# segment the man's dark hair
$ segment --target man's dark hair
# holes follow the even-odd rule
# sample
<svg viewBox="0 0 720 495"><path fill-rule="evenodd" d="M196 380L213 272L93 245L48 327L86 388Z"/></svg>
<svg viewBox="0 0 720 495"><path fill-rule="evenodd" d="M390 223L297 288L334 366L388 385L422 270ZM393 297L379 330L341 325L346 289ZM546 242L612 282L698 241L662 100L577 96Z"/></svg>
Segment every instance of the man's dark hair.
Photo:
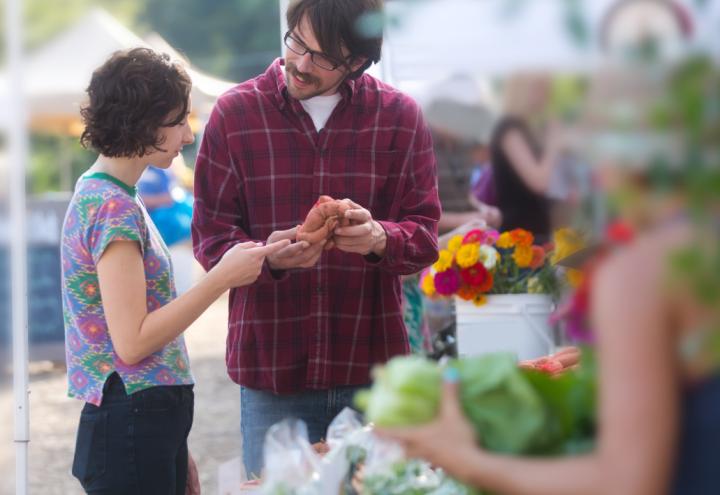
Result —
<svg viewBox="0 0 720 495"><path fill-rule="evenodd" d="M350 55L350 64L362 56L368 60L356 71L350 74L349 78L357 78L373 63L380 60L382 43L382 28L373 28L373 16L381 16L384 0L292 0L287 11L287 24L289 30L294 30L306 15L323 53L339 61L345 60L342 51L342 47L346 48Z"/></svg>
<svg viewBox="0 0 720 495"><path fill-rule="evenodd" d="M171 61L170 57L147 48L135 48L130 50L116 52L100 67L94 71L87 91L90 101L80 109L85 128L80 138L81 144L109 157L123 157L142 156L154 150L162 150L158 132L161 127L179 125L186 117L192 83L190 78L182 66Z"/></svg>

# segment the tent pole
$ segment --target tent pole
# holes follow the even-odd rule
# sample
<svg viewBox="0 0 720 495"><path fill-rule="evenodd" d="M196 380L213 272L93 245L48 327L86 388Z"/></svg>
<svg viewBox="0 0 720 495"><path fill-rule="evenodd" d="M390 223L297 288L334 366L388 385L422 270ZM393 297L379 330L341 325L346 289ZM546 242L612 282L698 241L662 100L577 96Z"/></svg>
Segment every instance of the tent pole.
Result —
<svg viewBox="0 0 720 495"><path fill-rule="evenodd" d="M27 160L27 122L23 96L22 9L21 0L6 0L6 41L9 72L9 110L15 124L9 126L9 160L10 176L11 264L13 356L14 426L14 434L16 470L16 495L23 495L27 494L28 474L28 451L29 435L27 297L27 259L25 221L26 211L26 201L25 172Z"/></svg>

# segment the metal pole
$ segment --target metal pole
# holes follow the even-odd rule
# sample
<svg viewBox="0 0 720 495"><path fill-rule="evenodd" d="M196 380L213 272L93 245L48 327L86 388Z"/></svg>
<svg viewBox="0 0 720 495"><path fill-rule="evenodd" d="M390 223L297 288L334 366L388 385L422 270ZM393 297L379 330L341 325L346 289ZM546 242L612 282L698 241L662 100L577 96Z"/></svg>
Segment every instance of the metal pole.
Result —
<svg viewBox="0 0 720 495"><path fill-rule="evenodd" d="M280 31L280 52L282 57L284 57L285 49L283 39L284 35L287 30L287 25L286 14L289 3L290 0L279 0Z"/></svg>
<svg viewBox="0 0 720 495"><path fill-rule="evenodd" d="M27 262L25 223L26 207L25 173L27 158L27 125L23 92L22 13L21 0L6 0L6 41L9 72L8 89L9 98L8 105L13 124L8 127L9 145L10 211L11 236L10 236L12 304L14 421L14 438L16 457L16 495L23 495L27 494L28 471L29 416L28 391Z"/></svg>

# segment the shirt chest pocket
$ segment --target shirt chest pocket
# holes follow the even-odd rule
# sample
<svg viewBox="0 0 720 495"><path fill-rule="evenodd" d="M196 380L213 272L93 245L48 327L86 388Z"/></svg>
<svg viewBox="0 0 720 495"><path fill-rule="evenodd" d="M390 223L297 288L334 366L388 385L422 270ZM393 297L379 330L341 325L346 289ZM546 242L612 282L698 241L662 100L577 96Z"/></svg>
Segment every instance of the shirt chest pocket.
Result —
<svg viewBox="0 0 720 495"><path fill-rule="evenodd" d="M338 199L348 198L374 212L387 211L392 203L395 196L399 178L403 168L403 164L406 154L398 151L349 150L343 153L333 154L330 159L330 189L328 193Z"/></svg>

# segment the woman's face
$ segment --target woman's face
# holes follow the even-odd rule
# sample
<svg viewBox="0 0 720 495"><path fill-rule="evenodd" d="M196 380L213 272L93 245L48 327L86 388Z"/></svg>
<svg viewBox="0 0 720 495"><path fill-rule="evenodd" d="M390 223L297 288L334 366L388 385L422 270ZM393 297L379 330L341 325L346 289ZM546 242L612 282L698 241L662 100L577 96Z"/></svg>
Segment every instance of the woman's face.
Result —
<svg viewBox="0 0 720 495"><path fill-rule="evenodd" d="M145 156L149 164L164 169L169 167L174 159L179 155L185 145L194 143L194 137L189 122L189 116L191 111L191 107L189 102L186 114L181 122L177 125L160 127L158 131L161 150L155 149ZM176 118L173 114L170 119Z"/></svg>

